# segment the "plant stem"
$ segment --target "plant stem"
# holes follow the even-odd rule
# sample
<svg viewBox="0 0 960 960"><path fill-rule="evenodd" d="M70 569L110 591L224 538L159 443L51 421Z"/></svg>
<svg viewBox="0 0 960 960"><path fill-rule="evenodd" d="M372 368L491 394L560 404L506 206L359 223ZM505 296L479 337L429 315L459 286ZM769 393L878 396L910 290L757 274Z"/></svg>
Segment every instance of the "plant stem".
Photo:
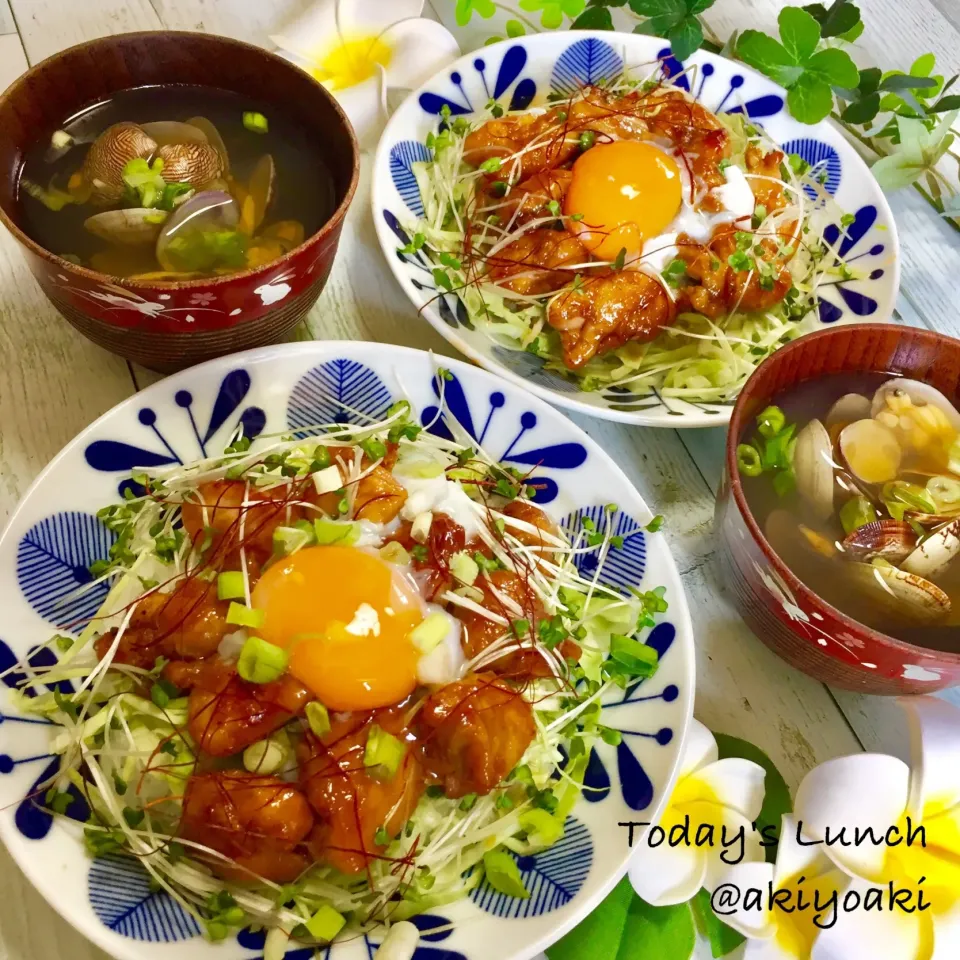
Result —
<svg viewBox="0 0 960 960"><path fill-rule="evenodd" d="M517 10L510 7L495 0L494 7L508 14L511 18L515 18L521 22L535 33L541 32L540 27Z"/></svg>

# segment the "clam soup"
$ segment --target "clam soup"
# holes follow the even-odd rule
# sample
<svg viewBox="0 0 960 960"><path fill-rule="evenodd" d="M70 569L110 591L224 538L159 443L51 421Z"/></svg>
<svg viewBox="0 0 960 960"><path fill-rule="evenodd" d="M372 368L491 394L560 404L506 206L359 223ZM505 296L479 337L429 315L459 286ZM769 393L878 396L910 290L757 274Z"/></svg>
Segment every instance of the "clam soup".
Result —
<svg viewBox="0 0 960 960"><path fill-rule="evenodd" d="M79 264L112 276L145 281L181 281L229 274L266 265L299 245L328 219L336 205L333 180L315 144L273 104L257 103L229 91L190 85L133 88L83 110L47 136L26 156L19 175L18 194L24 230L47 250Z"/></svg>
<svg viewBox="0 0 960 960"><path fill-rule="evenodd" d="M822 378L778 394L742 438L736 454L746 499L770 546L801 581L841 612L882 633L928 648L960 652L960 414L949 399L928 384L882 374L843 375Z"/></svg>

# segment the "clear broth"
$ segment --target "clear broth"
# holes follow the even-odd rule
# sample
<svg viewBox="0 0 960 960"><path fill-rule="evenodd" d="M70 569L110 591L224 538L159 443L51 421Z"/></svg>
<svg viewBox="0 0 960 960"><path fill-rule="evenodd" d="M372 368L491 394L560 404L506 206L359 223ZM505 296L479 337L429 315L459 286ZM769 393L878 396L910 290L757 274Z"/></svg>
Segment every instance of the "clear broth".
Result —
<svg viewBox="0 0 960 960"><path fill-rule="evenodd" d="M31 238L51 252L99 270L94 258L116 247L87 230L83 224L90 216L118 206L98 207L88 203L68 205L55 212L23 189L26 181L46 187L52 182L63 190L72 174L80 169L91 143L107 128L119 122L183 121L203 115L217 127L229 154L231 176L246 185L259 159L268 152L274 159L276 174L274 195L261 229L282 221L298 221L308 238L329 219L336 207L335 182L316 143L275 104L255 101L227 90L192 85L138 87L118 93L109 100L97 103L64 121L60 128L72 136L76 144L65 154L49 162L52 131L26 154L18 178L18 200L21 212L20 225ZM131 255L129 269L104 271L123 276L163 270L148 246ZM244 127L244 112L259 112L268 119L269 131L263 135ZM260 264L248 263L233 272ZM123 258L115 258L123 268Z"/></svg>
<svg viewBox="0 0 960 960"><path fill-rule="evenodd" d="M828 603L850 617L879 632L927 648L960 653L960 557L931 579L951 598L951 613L933 625L915 625L897 622L859 591L843 576L845 560L839 555L831 559L817 557L804 547L798 533L800 523L823 535L831 542L842 541L845 534L836 513L825 522L814 518L796 492L781 497L775 492L769 473L756 477L740 476L747 504L771 546L791 571L808 587ZM797 424L797 433L814 418L823 421L834 403L845 394L858 393L870 397L894 375L870 373L825 376L774 395L769 403L780 407L789 423ZM753 421L740 442L748 442L756 436Z"/></svg>

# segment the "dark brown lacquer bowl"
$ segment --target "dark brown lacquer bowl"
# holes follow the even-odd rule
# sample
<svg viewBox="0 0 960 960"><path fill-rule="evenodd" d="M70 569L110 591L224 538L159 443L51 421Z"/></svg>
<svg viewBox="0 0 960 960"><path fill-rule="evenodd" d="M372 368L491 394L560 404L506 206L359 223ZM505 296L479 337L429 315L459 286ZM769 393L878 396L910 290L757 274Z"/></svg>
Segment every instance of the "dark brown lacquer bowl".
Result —
<svg viewBox="0 0 960 960"><path fill-rule="evenodd" d="M734 410L727 440L724 477L717 501L716 525L720 540L720 562L738 610L759 639L793 666L819 680L839 688L884 695L928 693L960 683L960 655L927 649L886 636L849 618L805 586L775 554L747 505L737 468L736 448L754 426L756 416L779 391L829 374L863 372L894 373L932 384L957 404L960 399L960 341L928 331L889 324L858 324L841 326L804 337L778 350L755 371L741 392Z"/></svg>
<svg viewBox="0 0 960 960"><path fill-rule="evenodd" d="M332 266L344 217L355 191L359 167L358 145L349 122L333 97L304 71L263 49L230 39L203 34L165 31L125 34L102 38L62 51L26 72L0 98L0 220L20 242L31 269L49 299L69 322L99 345L125 358L167 373L220 355L281 340L307 313L322 290ZM230 276L173 283L132 281L97 273L56 256L30 239L19 226L18 175L26 151L82 108L130 87L178 83L208 85L274 103L315 138L334 180L336 207L329 220L300 246L266 266Z"/></svg>

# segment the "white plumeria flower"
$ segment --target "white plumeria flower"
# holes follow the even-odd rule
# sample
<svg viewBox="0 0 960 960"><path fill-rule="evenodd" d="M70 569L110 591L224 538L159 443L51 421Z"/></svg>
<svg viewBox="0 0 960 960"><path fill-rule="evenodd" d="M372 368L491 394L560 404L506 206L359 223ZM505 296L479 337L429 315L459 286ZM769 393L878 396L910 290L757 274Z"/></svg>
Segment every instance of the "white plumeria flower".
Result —
<svg viewBox="0 0 960 960"><path fill-rule="evenodd" d="M835 841L815 848L854 879L852 888L862 893L879 888L884 898L882 910L856 910L842 916L836 925L820 934L812 952L813 960L950 960L960 956L960 709L936 697L902 699L910 727L912 769L898 759L885 755L863 754L828 761L810 772L798 788L794 815L802 822L803 834L812 840ZM905 908L890 908L888 901L893 891L909 891L913 896ZM919 910L919 891L930 908ZM855 830L861 831L861 843L855 843Z"/></svg>
<svg viewBox="0 0 960 960"><path fill-rule="evenodd" d="M362 147L372 147L386 119L389 90L408 90L418 87L439 70L460 56L459 46L450 32L439 23L421 17L424 0L319 0L272 39L281 55L304 68L334 94L352 122Z"/></svg>
<svg viewBox="0 0 960 960"><path fill-rule="evenodd" d="M745 861L762 860L764 855L759 836L752 826L763 805L765 771L757 764L741 758L718 759L718 748L713 734L694 718L685 746L675 787L659 823L667 838L657 845L659 836L656 826L630 863L629 874L634 889L649 905L660 906L687 902L703 887L712 890L720 876L741 856ZM685 826L690 840L671 845L670 837L683 837Z"/></svg>
<svg viewBox="0 0 960 960"><path fill-rule="evenodd" d="M796 821L786 815L782 822L776 865L765 862L745 862L731 867L714 890L713 907L724 922L748 938L741 960L808 960L821 932L814 920L817 906L823 907L818 922L826 926L835 915L838 923L845 922L845 915L840 917L839 902L851 884L851 879L825 856L818 845L805 846L798 842ZM812 907L805 910L796 910L800 891ZM771 908L770 891L775 891L781 898L782 907ZM871 960L888 956L880 951L870 954ZM844 955L842 960L853 960L853 955Z"/></svg>

